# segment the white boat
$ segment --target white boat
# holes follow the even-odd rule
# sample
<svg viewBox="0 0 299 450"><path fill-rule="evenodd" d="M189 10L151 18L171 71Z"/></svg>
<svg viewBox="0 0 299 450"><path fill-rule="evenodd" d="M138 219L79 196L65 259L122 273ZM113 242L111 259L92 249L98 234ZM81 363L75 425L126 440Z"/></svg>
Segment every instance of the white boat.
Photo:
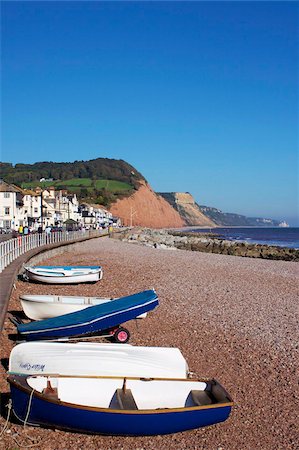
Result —
<svg viewBox="0 0 299 450"><path fill-rule="evenodd" d="M41 320L50 318L79 311L92 306L98 305L117 300L116 298L104 298L94 297L50 295L27 295L20 295L20 301L24 312L29 319L36 320ZM145 318L148 313L144 313L136 318Z"/></svg>
<svg viewBox="0 0 299 450"><path fill-rule="evenodd" d="M96 282L102 279L103 271L101 266L28 266L24 268L24 279L43 283L52 284L66 284L79 283Z"/></svg>
<svg viewBox="0 0 299 450"><path fill-rule="evenodd" d="M187 362L178 348L150 347L132 346L128 344L96 343L68 343L46 342L38 341L18 344L12 349L9 360L9 373L18 375L53 374L75 376L114 376L186 378L189 372Z"/></svg>

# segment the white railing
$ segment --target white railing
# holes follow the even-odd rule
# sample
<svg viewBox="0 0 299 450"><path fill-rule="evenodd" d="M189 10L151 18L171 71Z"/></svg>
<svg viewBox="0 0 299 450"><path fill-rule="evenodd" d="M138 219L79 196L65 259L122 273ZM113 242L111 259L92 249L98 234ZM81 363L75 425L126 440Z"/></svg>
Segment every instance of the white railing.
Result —
<svg viewBox="0 0 299 450"><path fill-rule="evenodd" d="M96 237L107 233L101 229L101 231L95 230L89 230L87 231L67 231L47 233L37 233L26 235L16 237L0 243L0 273L13 261L23 254L35 248L50 244L55 244L55 243L80 240L85 237Z"/></svg>

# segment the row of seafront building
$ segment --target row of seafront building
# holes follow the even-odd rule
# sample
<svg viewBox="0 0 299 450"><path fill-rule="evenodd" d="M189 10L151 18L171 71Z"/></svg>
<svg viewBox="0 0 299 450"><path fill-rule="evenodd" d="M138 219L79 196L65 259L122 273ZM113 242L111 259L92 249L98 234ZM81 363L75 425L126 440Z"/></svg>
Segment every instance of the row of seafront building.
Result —
<svg viewBox="0 0 299 450"><path fill-rule="evenodd" d="M112 214L101 206L95 204L79 203L76 194L69 193L65 190L55 190L54 186L42 190L39 186L35 190L23 189L15 185L0 180L0 228L6 230L17 230L22 227L28 226L31 231L36 231L41 226L44 228L48 226L55 227L82 228L96 228L107 227L112 224L118 226L120 225L120 220L112 216Z"/></svg>

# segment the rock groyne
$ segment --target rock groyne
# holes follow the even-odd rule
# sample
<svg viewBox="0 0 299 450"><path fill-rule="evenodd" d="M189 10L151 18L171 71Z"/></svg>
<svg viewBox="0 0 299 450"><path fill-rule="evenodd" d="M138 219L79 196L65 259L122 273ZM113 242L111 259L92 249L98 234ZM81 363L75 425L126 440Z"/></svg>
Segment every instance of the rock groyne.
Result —
<svg viewBox="0 0 299 450"><path fill-rule="evenodd" d="M216 234L209 233L201 234L196 234L188 232L181 232L166 230L157 230L145 228L138 228L127 230L119 234L119 238L123 241L140 244L157 248L172 249L178 249L237 256L275 260L294 261L299 261L299 250L285 247L263 245L259 244L250 244L246 242L232 241L219 238Z"/></svg>

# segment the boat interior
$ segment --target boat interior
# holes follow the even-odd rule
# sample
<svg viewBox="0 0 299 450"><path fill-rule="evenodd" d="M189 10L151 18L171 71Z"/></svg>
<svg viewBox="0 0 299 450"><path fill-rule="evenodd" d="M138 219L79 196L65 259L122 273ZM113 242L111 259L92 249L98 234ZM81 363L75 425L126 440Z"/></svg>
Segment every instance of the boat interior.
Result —
<svg viewBox="0 0 299 450"><path fill-rule="evenodd" d="M86 305L96 305L105 303L114 299L112 298L86 297L64 296L39 295L37 296L27 296L25 295L20 297L21 300L40 303L63 304Z"/></svg>
<svg viewBox="0 0 299 450"><path fill-rule="evenodd" d="M27 316L31 318L30 311L26 308L34 306L35 307L38 305L43 305L58 306L62 307L67 305L77 307L82 307L95 306L107 303L108 302L118 300L118 298L83 297L69 296L42 295L23 295L19 297L23 307L24 311L25 310L30 314ZM136 317L139 319L147 318L147 313L145 312ZM38 318L39 321L42 318L54 317L50 314L49 316L43 317ZM66 311L61 313L61 315L70 311ZM35 315L33 318L36 319Z"/></svg>
<svg viewBox="0 0 299 450"><path fill-rule="evenodd" d="M128 378L81 378L45 376L28 377L27 382L29 386L50 400L55 400L87 407L106 408L116 410L145 410L192 407L214 405L222 403L230 403L231 399L221 385L213 379L209 382L184 379L164 379L142 378L138 379Z"/></svg>

